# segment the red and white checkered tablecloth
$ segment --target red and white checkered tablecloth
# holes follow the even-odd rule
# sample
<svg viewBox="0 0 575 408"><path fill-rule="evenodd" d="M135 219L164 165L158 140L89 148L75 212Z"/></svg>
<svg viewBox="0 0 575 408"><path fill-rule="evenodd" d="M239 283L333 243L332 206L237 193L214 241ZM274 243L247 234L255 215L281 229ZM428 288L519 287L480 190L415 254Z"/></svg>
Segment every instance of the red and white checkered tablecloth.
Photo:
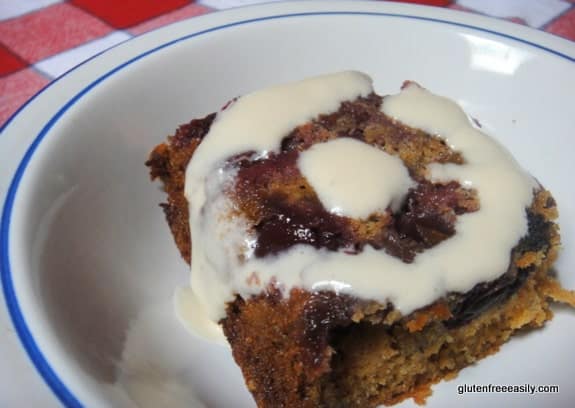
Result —
<svg viewBox="0 0 575 408"><path fill-rule="evenodd" d="M170 23L217 10L264 2L259 0L122 0L0 0L0 126L4 123L24 102L52 80L87 58L107 48L132 37ZM407 2L420 3L446 7L502 18L549 32L575 41L575 0L407 0Z"/></svg>

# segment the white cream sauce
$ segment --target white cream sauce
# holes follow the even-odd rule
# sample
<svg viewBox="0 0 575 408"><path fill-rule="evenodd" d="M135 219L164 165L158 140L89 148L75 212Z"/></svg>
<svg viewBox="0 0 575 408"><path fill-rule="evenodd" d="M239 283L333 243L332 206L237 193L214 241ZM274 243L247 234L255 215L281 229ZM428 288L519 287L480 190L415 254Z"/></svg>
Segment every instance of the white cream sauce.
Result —
<svg viewBox="0 0 575 408"><path fill-rule="evenodd" d="M274 87L242 97L219 115L189 164L186 175L186 196L190 204L190 225L193 239L191 286L195 301L201 304L209 320L216 322L225 316L225 304L238 293L245 297L258 293L274 280L287 297L291 288L300 287L310 290L325 289L383 302L391 301L404 315L429 304L450 291L468 292L476 283L495 279L507 270L510 250L527 231L525 208L529 206L536 182L522 170L503 147L475 127L457 104L412 84L396 95L384 98L382 109L384 113L409 126L416 127L443 138L466 159L465 165L435 164L429 167L429 177L434 181L459 180L463 185L478 189L481 210L458 217L455 236L420 254L409 264L368 246L358 255L323 250L299 244L277 255L258 258L249 256L254 237L247 232L247 223L239 217L232 221L222 215L221 208L234 207L224 194L233 174L221 168L227 158L250 150L261 156L278 150L282 139L295 127L319 115L337 110L341 102L371 93L371 81L364 73L344 72L310 79L293 84ZM325 186L328 177L312 164L324 166L327 156L342 158L341 142L327 142L302 155L301 168L327 208L345 214L363 215L401 199L409 183L400 165L386 156L378 156L383 162L376 165L393 175L378 201L367 192L371 176L354 180L362 187L350 186L350 194L358 195L349 201L345 196L344 180L332 179L333 186ZM366 145L366 163L375 160L374 149ZM361 157L358 146L354 145L356 157L350 158L355 164ZM356 202L361 198L366 200L365 206Z"/></svg>
<svg viewBox="0 0 575 408"><path fill-rule="evenodd" d="M315 145L300 154L298 165L300 171L314 189L324 207L330 212L340 215L363 219L376 212L384 212L389 205L395 212L399 209L409 188L415 185L402 161L398 157L390 155L381 149L351 138L339 138Z"/></svg>

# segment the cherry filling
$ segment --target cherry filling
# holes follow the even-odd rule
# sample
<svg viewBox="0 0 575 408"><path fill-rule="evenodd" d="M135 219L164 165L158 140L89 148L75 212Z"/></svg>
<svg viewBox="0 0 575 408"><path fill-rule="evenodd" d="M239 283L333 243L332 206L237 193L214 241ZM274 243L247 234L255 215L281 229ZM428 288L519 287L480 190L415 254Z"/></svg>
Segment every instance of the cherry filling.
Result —
<svg viewBox="0 0 575 408"><path fill-rule="evenodd" d="M299 243L333 251L344 250L354 253L361 252L365 245L380 249L407 262L412 262L417 254L436 245L455 234L455 223L457 216L478 209L473 191L463 189L456 181L445 184L434 184L424 180L420 181L415 188L409 190L403 207L393 215L389 209L380 214L374 214L366 220L353 219L328 212L297 168L298 150L271 155L267 158L251 161L245 158L240 161L236 184L236 194L243 212L253 221L256 234L255 257L261 257L279 253Z"/></svg>

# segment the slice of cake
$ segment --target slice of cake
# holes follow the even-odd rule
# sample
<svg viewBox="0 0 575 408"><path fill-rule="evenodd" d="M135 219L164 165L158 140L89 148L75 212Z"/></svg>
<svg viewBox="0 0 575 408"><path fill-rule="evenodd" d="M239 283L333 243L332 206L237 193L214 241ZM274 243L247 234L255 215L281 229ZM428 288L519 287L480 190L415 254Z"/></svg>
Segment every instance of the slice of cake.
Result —
<svg viewBox="0 0 575 408"><path fill-rule="evenodd" d="M235 99L219 113L191 121L153 150L147 163L153 179L160 178L169 197L163 210L183 259L191 263L191 289L186 291L188 311L199 332L206 332L206 324L220 325L259 407L370 407L393 404L409 397L424 403L433 383L454 377L459 370L494 352L520 328L541 326L552 317L550 300L575 304L575 294L562 288L549 271L559 249L556 204L550 193L520 167L505 149L479 129L454 102L431 93L412 82L406 82L398 95L381 97L373 92L370 78L359 72L343 72L270 88Z"/></svg>

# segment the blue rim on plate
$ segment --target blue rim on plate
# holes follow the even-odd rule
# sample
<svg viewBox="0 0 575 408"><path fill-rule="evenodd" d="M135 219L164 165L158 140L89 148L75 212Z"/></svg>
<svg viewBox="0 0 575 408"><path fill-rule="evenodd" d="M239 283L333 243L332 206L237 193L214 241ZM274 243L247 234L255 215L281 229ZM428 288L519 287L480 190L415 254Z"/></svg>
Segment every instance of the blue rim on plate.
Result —
<svg viewBox="0 0 575 408"><path fill-rule="evenodd" d="M575 58L553 49L528 40L505 33L468 24L436 18L394 13L358 11L325 11L323 12L305 12L276 15L243 20L206 29L174 39L142 53L119 65L99 77L84 88L68 101L46 124L30 145L19 164L8 189L2 213L0 229L0 277L7 308L22 344L37 370L59 400L67 407L82 407L83 405L69 388L64 384L41 351L32 335L20 308L13 284L9 255L9 239L10 223L14 202L19 185L29 162L37 148L47 133L67 111L71 107L96 86L111 76L137 61L160 50L180 42L209 33L237 26L251 24L271 20L297 17L343 15L387 17L426 21L460 27L495 35L537 48L571 62L575 62ZM13 114L0 130L0 134L12 121L29 104L47 89L73 71L101 54L101 52L67 72L36 94L25 104ZM114 48L123 44L118 44Z"/></svg>

